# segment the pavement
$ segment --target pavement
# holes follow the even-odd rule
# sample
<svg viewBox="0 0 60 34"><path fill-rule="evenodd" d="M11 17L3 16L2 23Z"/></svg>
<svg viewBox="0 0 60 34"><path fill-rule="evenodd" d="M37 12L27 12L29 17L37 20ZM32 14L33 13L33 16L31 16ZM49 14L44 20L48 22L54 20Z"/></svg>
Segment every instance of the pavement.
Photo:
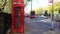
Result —
<svg viewBox="0 0 60 34"><path fill-rule="evenodd" d="M51 32L52 25L51 21L52 23L51 19L47 18L49 19L46 19L39 17L31 19L29 17L25 17L25 22L24 27L25 25L24 30L24 34L45 34L43 33L48 34L52 34L56 33L54 34L58 33L59 34L60 32L60 28L58 28L58 23L54 21L54 24L53 22L54 25L53 24L54 28L56 30L52 30Z"/></svg>
<svg viewBox="0 0 60 34"><path fill-rule="evenodd" d="M60 31L56 30L52 30L48 31L43 33L44 34L60 34Z"/></svg>

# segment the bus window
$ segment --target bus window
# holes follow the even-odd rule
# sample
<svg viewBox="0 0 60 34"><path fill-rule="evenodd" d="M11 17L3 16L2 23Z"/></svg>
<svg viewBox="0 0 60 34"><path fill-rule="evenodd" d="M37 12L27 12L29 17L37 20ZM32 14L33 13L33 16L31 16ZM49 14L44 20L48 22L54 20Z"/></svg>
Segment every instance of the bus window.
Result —
<svg viewBox="0 0 60 34"><path fill-rule="evenodd" d="M31 18L35 18L35 11L31 11L30 16Z"/></svg>
<svg viewBox="0 0 60 34"><path fill-rule="evenodd" d="M31 15L35 15L35 12L33 11L31 11Z"/></svg>

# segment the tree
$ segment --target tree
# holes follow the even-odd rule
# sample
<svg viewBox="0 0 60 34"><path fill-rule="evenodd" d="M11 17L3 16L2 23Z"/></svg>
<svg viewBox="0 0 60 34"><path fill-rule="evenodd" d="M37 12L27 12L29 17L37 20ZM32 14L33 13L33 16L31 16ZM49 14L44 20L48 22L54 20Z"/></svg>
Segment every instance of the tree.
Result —
<svg viewBox="0 0 60 34"><path fill-rule="evenodd" d="M3 3L2 9L4 9L7 3L7 0L5 0L4 5Z"/></svg>
<svg viewBox="0 0 60 34"><path fill-rule="evenodd" d="M8 0L5 7L4 12L7 13L11 14L12 10L11 8L12 6L12 0Z"/></svg>
<svg viewBox="0 0 60 34"><path fill-rule="evenodd" d="M48 16L47 10L46 12L45 10L44 16Z"/></svg>
<svg viewBox="0 0 60 34"><path fill-rule="evenodd" d="M24 7L25 6L31 1L33 0L24 0L24 5L25 3Z"/></svg>
<svg viewBox="0 0 60 34"><path fill-rule="evenodd" d="M4 1L6 2L3 2L2 6L0 8L0 12L4 12L4 9L7 3L7 0Z"/></svg>
<svg viewBox="0 0 60 34"><path fill-rule="evenodd" d="M58 14L58 10L60 6L60 2L55 2L54 5L54 14ZM51 12L52 9L52 4L50 4L47 9L51 14L52 10Z"/></svg>
<svg viewBox="0 0 60 34"><path fill-rule="evenodd" d="M43 8L39 8L35 10L36 14L42 14L43 12Z"/></svg>

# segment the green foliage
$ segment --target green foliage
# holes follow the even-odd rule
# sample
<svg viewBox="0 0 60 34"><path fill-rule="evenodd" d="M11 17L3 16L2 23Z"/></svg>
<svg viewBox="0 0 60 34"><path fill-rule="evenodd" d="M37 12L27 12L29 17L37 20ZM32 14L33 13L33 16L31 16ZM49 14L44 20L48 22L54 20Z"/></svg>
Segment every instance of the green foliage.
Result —
<svg viewBox="0 0 60 34"><path fill-rule="evenodd" d="M54 14L58 14L58 10L60 6L60 2L55 2L54 5Z"/></svg>
<svg viewBox="0 0 60 34"><path fill-rule="evenodd" d="M33 0L27 0L28 2Z"/></svg>
<svg viewBox="0 0 60 34"><path fill-rule="evenodd" d="M44 16L48 16L48 12L46 11L45 10Z"/></svg>
<svg viewBox="0 0 60 34"><path fill-rule="evenodd" d="M4 10L5 13L11 13L11 12L12 0L7 0L7 3ZM0 2L0 9L2 7L5 1L6 0L0 0L1 4Z"/></svg>
<svg viewBox="0 0 60 34"><path fill-rule="evenodd" d="M53 7L54 9L54 14L58 14L58 10L60 7L60 2L55 2ZM52 4L50 4L47 8L46 10L51 14L52 14ZM45 9L43 10L42 8L38 8L36 11L37 14L41 14Z"/></svg>
<svg viewBox="0 0 60 34"><path fill-rule="evenodd" d="M2 4L0 4L0 9L2 6Z"/></svg>
<svg viewBox="0 0 60 34"><path fill-rule="evenodd" d="M56 2L55 4L54 2L54 14L58 14L58 10L60 6L60 2Z"/></svg>
<svg viewBox="0 0 60 34"><path fill-rule="evenodd" d="M38 14L42 14L43 10L43 8L39 8L35 10L35 13Z"/></svg>
<svg viewBox="0 0 60 34"><path fill-rule="evenodd" d="M8 1L5 7L4 12L7 13L11 13L11 12L12 0L8 0Z"/></svg>

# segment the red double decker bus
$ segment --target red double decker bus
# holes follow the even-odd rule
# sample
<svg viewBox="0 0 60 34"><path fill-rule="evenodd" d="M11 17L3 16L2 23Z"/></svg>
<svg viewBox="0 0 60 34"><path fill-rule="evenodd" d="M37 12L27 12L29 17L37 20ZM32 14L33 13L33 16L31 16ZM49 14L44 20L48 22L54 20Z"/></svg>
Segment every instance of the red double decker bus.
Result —
<svg viewBox="0 0 60 34"><path fill-rule="evenodd" d="M31 11L30 14L30 18L35 18L35 11Z"/></svg>

